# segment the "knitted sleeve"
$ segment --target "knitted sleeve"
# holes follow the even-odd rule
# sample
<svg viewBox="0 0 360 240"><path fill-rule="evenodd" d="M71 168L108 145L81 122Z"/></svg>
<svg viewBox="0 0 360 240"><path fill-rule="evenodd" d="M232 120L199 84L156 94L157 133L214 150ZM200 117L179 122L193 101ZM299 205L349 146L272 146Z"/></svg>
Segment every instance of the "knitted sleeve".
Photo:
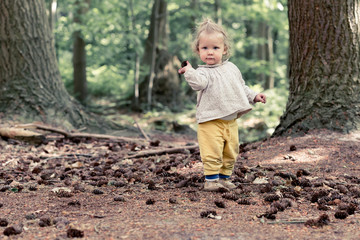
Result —
<svg viewBox="0 0 360 240"><path fill-rule="evenodd" d="M184 75L185 79L193 90L198 91L202 90L206 88L208 84L208 79L206 76L205 72L203 71L196 70L192 68L193 69L189 69Z"/></svg>

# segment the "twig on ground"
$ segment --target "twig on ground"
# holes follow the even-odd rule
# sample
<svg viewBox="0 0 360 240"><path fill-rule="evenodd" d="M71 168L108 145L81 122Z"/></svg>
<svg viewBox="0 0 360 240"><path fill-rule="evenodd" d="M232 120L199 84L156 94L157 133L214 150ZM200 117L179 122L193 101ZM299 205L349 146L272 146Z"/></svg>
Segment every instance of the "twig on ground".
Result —
<svg viewBox="0 0 360 240"><path fill-rule="evenodd" d="M151 140L141 127L135 119L134 120L134 121L137 127L148 142L152 141Z"/></svg>
<svg viewBox="0 0 360 240"><path fill-rule="evenodd" d="M93 157L93 155L85 154L64 154L66 155L61 155L49 157L44 157L40 156L40 158L42 158L47 161L47 160L58 159L62 158L63 159L74 159L74 157L84 157L89 158Z"/></svg>
<svg viewBox="0 0 360 240"><path fill-rule="evenodd" d="M282 220L272 221L268 221L267 224L303 224L309 220L307 219L293 219L289 220Z"/></svg>
<svg viewBox="0 0 360 240"><path fill-rule="evenodd" d="M182 153L187 151L194 150L198 148L198 147L197 143L196 145L173 148L169 148L160 150L151 150L142 152L132 155L125 157L128 158L135 158L152 156L157 155L161 155L169 153Z"/></svg>

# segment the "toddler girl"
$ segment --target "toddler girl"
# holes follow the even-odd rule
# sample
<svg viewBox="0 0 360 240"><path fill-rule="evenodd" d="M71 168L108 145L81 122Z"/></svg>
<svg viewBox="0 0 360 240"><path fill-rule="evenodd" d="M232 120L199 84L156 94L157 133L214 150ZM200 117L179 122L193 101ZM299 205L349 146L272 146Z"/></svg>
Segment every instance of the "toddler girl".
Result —
<svg viewBox="0 0 360 240"><path fill-rule="evenodd" d="M189 62L179 70L179 74L184 74L186 80L193 90L198 91L196 117L198 125L198 130L197 134L201 157L204 167L205 182L204 187L204 191L217 191L222 188L231 189L237 188L230 180L230 179L239 150L238 124L235 120L252 109L251 104L258 102L266 103L266 96L263 94L257 94L246 86L239 69L234 64L227 60L223 60L230 56L230 47L229 38L223 27L207 19L198 26L194 43L194 50L206 65L201 65L195 70Z"/></svg>

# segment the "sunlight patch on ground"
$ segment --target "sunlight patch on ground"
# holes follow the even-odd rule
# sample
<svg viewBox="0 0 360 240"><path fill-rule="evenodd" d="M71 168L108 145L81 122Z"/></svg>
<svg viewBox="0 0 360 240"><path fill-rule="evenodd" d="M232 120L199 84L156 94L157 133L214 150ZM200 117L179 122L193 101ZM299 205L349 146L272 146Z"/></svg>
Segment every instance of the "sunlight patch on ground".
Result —
<svg viewBox="0 0 360 240"><path fill-rule="evenodd" d="M195 162L194 164L190 164L189 166L178 169L177 171L179 174L183 174L185 175L191 173L202 173L203 171L203 163L201 162Z"/></svg>
<svg viewBox="0 0 360 240"><path fill-rule="evenodd" d="M258 163L261 165L268 164L298 164L302 163L315 164L321 161L325 161L329 159L328 153L329 154L330 153L329 149L319 148L314 148L310 149L305 149L287 154L281 154L281 153L270 159L266 159Z"/></svg>

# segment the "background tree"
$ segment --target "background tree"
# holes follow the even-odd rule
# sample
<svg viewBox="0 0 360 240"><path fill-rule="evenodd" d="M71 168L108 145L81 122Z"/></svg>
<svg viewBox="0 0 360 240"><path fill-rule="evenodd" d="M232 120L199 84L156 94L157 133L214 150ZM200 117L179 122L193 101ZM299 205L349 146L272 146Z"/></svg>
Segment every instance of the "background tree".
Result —
<svg viewBox="0 0 360 240"><path fill-rule="evenodd" d="M135 68L134 72L134 101L133 105L135 110L139 110L140 109L139 96L139 87L140 67L140 53L142 48L141 48L140 44L135 44L134 51ZM136 17L134 11L134 5L133 0L129 0L129 22L130 20L129 29L129 33L133 33L135 35L137 34L136 25Z"/></svg>
<svg viewBox="0 0 360 240"><path fill-rule="evenodd" d="M69 96L60 77L53 44L53 35L50 30L48 20L46 15L45 2L42 0L27 1L13 0L5 0L0 2L0 36L1 34L0 42L1 46L0 55L0 113L3 119L11 119L23 122L41 121L68 129L86 127L99 130L99 126L97 122L90 117L80 105Z"/></svg>
<svg viewBox="0 0 360 240"><path fill-rule="evenodd" d="M82 30L75 30L73 34L73 72L74 90L74 94L77 99L84 104L86 103L87 94L88 94L87 88L86 67L86 43L81 31ZM90 0L76 0L75 5L74 23L81 25L83 25L83 15L85 15L89 8Z"/></svg>
<svg viewBox="0 0 360 240"><path fill-rule="evenodd" d="M143 60L143 64L147 64L150 65L149 77L143 83L142 94L143 96L147 95L147 102L148 110L150 110L154 102L168 107L173 110L178 110L182 103L180 100L181 95L180 80L177 70L180 66L180 63L177 57L173 56L168 50L169 30L167 5L167 1L163 0L154 0L148 37L145 43L145 48ZM148 94L144 94L145 91Z"/></svg>
<svg viewBox="0 0 360 240"><path fill-rule="evenodd" d="M274 87L274 73L273 75L274 70L271 66L273 62L273 54L274 56L273 49L272 28L264 21L260 21L257 26L257 30L258 36L260 40L258 45L257 46L257 54L258 60L262 62L266 67L267 65L267 71L263 71L258 74L258 81L262 83L264 87L265 90L270 89Z"/></svg>
<svg viewBox="0 0 360 240"><path fill-rule="evenodd" d="M289 134L299 132L306 132L310 129L326 128L331 130L348 131L359 127L360 121L360 25L360 5L358 0L339 1L335 0L301 1L289 0L288 4L289 12L290 38L290 93L286 109L276 130L274 135Z"/></svg>
<svg viewBox="0 0 360 240"><path fill-rule="evenodd" d="M46 2L48 2L49 9L48 11L49 19L49 26L51 31L53 31L55 27L56 21L57 4L57 0L51 0Z"/></svg>

